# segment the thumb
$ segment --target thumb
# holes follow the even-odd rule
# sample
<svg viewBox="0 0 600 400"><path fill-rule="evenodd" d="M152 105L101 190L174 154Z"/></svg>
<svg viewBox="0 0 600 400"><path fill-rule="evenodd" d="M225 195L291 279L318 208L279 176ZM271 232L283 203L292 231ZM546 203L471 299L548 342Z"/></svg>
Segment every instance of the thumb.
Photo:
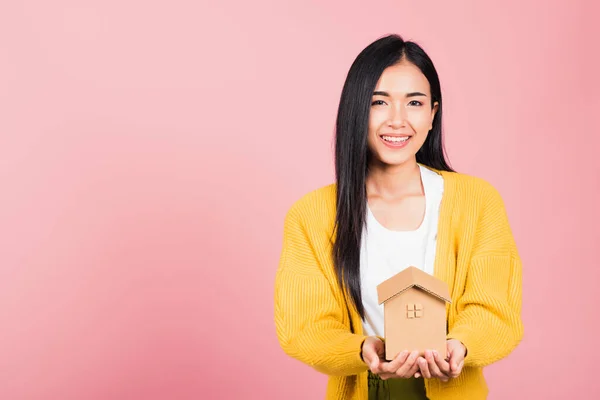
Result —
<svg viewBox="0 0 600 400"><path fill-rule="evenodd" d="M449 362L452 357L452 351L453 349L450 342L447 342L447 344L446 355L445 360Z"/></svg>
<svg viewBox="0 0 600 400"><path fill-rule="evenodd" d="M455 347L453 341L449 340L447 343L447 359L451 370L455 370L457 366L455 355Z"/></svg>
<svg viewBox="0 0 600 400"><path fill-rule="evenodd" d="M372 346L367 346L364 351L364 357L366 362L372 369L376 368L378 364L379 358L376 351L375 350Z"/></svg>
<svg viewBox="0 0 600 400"><path fill-rule="evenodd" d="M450 355L450 364L451 370L456 371L459 367L459 360L462 358L461 353L461 348L462 344L459 342L455 341L451 341L450 343L449 341Z"/></svg>
<svg viewBox="0 0 600 400"><path fill-rule="evenodd" d="M363 358L368 366L372 369L376 368L379 363L379 357L377 352L376 345L377 344L370 340L364 344L363 351Z"/></svg>
<svg viewBox="0 0 600 400"><path fill-rule="evenodd" d="M372 371L376 371L379 365L379 358L377 357L373 357L372 360L369 365L372 370Z"/></svg>

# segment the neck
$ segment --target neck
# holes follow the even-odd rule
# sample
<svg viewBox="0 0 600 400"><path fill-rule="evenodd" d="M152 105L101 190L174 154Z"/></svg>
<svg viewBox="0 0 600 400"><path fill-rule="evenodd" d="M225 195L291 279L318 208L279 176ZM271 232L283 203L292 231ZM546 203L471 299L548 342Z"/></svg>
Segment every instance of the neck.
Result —
<svg viewBox="0 0 600 400"><path fill-rule="evenodd" d="M399 165L392 166L384 165L380 163L371 165L369 169L369 173L366 180L367 196L374 196L391 199L400 197L417 192L422 194L423 190L419 166L415 160L411 160Z"/></svg>

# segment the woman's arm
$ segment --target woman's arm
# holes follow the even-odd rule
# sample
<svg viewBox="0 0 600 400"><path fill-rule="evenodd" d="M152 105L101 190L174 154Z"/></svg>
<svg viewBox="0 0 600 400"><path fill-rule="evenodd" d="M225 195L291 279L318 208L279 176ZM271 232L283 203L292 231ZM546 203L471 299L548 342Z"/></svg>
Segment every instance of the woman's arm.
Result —
<svg viewBox="0 0 600 400"><path fill-rule="evenodd" d="M351 333L348 317L344 318L346 312L340 292L333 286L338 282L331 282L325 275L313 250L299 213L293 207L286 217L284 230L283 247L275 285L275 316L276 330L279 342L286 354L303 362L328 375L351 375L366 371L368 368L361 358L361 346L366 337Z"/></svg>
<svg viewBox="0 0 600 400"><path fill-rule="evenodd" d="M457 304L457 316L449 331L448 337L461 341L468 351L464 361L466 366L486 366L507 356L518 344L523 336L523 326L521 318L522 292L522 266L511 231L503 202L497 191L489 184L484 191L481 215L475 233L476 241L468 270L464 292Z"/></svg>

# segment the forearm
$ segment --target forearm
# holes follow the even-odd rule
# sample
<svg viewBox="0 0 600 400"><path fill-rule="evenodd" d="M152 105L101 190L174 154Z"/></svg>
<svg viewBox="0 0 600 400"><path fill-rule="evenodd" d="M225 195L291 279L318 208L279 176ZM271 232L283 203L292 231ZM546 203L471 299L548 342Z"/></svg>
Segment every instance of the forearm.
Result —
<svg viewBox="0 0 600 400"><path fill-rule="evenodd" d="M286 354L312 367L319 372L332 376L353 375L367 370L368 368L361 358L361 349L365 336L354 334L348 331L334 328L319 327L314 329L307 329L296 332L292 337L285 337L279 334L280 345Z"/></svg>
<svg viewBox="0 0 600 400"><path fill-rule="evenodd" d="M521 285L520 262L517 257L505 256L490 256L474 260L471 270L468 286L458 306L457 316L448 333L448 338L456 339L462 342L467 349L467 355L465 359L465 366L486 366L507 356L519 343L523 335L523 326L520 314L521 306Z"/></svg>
<svg viewBox="0 0 600 400"><path fill-rule="evenodd" d="M492 317L482 319L482 317L487 311L480 310L476 307L464 312L461 319L448 334L448 339L457 339L465 345L467 352L465 359L465 366L477 366L482 367L493 363L507 356L519 343L522 337L522 327L519 321L504 321L498 318ZM479 320L479 324L470 322Z"/></svg>

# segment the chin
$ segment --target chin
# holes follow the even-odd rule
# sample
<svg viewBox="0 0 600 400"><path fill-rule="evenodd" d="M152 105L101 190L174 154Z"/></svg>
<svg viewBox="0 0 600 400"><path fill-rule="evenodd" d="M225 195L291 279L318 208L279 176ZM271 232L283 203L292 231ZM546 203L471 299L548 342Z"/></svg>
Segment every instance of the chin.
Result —
<svg viewBox="0 0 600 400"><path fill-rule="evenodd" d="M397 166L404 165L408 163L411 163L415 161L415 159L414 155L409 155L401 157L397 156L393 157L378 157L379 162L384 165L389 166Z"/></svg>
<svg viewBox="0 0 600 400"><path fill-rule="evenodd" d="M405 163L415 162L416 158L416 154L412 152L407 152L403 151L399 152L395 152L395 154L390 154L390 151L380 151L375 157L379 163L388 166L397 166L407 164Z"/></svg>

